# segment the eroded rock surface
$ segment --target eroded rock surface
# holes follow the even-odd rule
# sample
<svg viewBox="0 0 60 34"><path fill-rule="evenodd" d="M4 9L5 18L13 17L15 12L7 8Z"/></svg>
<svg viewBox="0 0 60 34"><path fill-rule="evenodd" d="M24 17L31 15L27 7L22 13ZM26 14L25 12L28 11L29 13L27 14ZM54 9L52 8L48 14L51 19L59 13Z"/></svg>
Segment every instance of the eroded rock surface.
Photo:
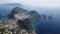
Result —
<svg viewBox="0 0 60 34"><path fill-rule="evenodd" d="M32 23L34 22L32 21L36 21L35 20L40 18L40 15L35 11L29 11L22 9L24 8L15 7L9 15L3 18L2 19L0 22L1 23L0 26L0 30L4 29L3 30L2 32L6 30L8 31L6 32L11 31L12 33L13 34L36 34L35 29Z"/></svg>

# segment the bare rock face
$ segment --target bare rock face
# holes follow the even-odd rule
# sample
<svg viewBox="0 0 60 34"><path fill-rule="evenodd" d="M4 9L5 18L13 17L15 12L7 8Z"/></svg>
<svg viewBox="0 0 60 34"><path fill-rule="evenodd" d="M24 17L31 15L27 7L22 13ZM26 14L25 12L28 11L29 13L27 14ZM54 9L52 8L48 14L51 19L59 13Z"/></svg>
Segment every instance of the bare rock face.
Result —
<svg viewBox="0 0 60 34"><path fill-rule="evenodd" d="M15 7L9 15L1 20L0 22L1 24L0 25L0 29L6 29L7 27L7 30L11 30L13 33L14 31L19 32L15 34L36 34L35 31L35 29L33 25L32 24L33 21L41 17L40 16L36 11L29 11L22 9L24 8Z"/></svg>

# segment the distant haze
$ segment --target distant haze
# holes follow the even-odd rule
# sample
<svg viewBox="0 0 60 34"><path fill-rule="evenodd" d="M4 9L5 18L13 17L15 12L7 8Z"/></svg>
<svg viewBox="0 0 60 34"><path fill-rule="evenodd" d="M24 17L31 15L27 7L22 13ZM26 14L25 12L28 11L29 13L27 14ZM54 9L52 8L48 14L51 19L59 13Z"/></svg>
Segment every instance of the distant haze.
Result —
<svg viewBox="0 0 60 34"><path fill-rule="evenodd" d="M60 0L0 0L0 4L11 3L18 3L28 6L32 6L35 7L33 6L38 7L60 7Z"/></svg>

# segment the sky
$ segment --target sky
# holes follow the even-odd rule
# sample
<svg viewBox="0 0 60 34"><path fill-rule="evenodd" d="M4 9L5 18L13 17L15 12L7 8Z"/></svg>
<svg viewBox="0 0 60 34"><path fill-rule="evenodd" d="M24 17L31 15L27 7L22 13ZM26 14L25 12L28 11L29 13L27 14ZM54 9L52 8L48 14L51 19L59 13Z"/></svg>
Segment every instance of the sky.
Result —
<svg viewBox="0 0 60 34"><path fill-rule="evenodd" d="M60 7L60 0L0 0L0 4L12 3L19 3L24 5L31 6L43 7Z"/></svg>

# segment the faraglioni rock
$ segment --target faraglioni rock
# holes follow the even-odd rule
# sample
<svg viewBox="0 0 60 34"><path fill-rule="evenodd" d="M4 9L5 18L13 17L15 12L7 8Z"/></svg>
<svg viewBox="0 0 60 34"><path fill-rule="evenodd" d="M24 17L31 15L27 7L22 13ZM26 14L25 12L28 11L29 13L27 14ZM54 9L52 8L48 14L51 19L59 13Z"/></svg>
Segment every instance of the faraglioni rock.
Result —
<svg viewBox="0 0 60 34"><path fill-rule="evenodd" d="M5 17L0 20L0 33L7 33L5 32L12 34L36 34L35 29L32 23L34 22L32 21L36 21L35 20L40 18L41 16L35 11L31 11L25 10L22 8L16 7L10 12L12 13L8 14L9 15ZM2 30L2 31L1 32L1 30Z"/></svg>

